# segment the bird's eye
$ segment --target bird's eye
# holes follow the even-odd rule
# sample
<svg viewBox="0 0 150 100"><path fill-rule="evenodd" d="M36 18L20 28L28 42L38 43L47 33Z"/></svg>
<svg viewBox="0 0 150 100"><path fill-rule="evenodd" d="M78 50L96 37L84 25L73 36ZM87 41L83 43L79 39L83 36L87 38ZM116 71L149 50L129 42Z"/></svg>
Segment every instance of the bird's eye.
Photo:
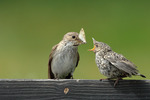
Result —
<svg viewBox="0 0 150 100"><path fill-rule="evenodd" d="M73 40L75 37L76 36L72 36Z"/></svg>
<svg viewBox="0 0 150 100"><path fill-rule="evenodd" d="M98 45L95 46L98 47Z"/></svg>

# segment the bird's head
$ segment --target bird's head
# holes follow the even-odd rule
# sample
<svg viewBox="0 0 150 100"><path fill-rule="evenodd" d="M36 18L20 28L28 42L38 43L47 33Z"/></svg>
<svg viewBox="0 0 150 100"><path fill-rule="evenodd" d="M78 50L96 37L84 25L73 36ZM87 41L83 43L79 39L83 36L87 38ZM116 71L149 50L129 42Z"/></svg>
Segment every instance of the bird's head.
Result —
<svg viewBox="0 0 150 100"><path fill-rule="evenodd" d="M99 42L97 41L93 38L92 37L93 41L94 47L88 51L93 51L95 53L101 51L102 51L106 52L111 50L111 47L108 45L102 42Z"/></svg>
<svg viewBox="0 0 150 100"><path fill-rule="evenodd" d="M64 35L63 42L64 40L66 44L67 42L67 45L73 46L77 46L81 44L85 44L86 42L85 33L83 29L84 28L81 29L79 34L76 32L68 32L68 33Z"/></svg>
<svg viewBox="0 0 150 100"><path fill-rule="evenodd" d="M63 40L69 45L73 46L77 46L84 43L79 37L79 34L76 32L67 32L69 33L65 34Z"/></svg>

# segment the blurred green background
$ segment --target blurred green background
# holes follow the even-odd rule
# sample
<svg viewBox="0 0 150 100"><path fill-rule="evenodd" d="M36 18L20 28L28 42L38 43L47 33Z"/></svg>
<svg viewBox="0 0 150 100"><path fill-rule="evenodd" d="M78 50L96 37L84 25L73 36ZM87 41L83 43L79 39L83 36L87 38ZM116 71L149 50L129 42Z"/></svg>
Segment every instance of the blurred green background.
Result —
<svg viewBox="0 0 150 100"><path fill-rule="evenodd" d="M100 74L97 67L95 63L95 56L93 52L90 52L87 50L93 47L91 36L92 38L93 36L96 40L105 42L111 46L113 50L124 55L127 58L137 65L141 73L147 76L149 80L150 64L149 58L150 54L150 0L0 0L0 79L47 79L48 61L50 52L52 47L56 44L62 39L64 34L71 31L79 32L82 27L86 33L87 44L79 46L80 60L79 64L74 74L74 78L79 79L98 79L106 77ZM132 77L131 79L144 79L139 77Z"/></svg>

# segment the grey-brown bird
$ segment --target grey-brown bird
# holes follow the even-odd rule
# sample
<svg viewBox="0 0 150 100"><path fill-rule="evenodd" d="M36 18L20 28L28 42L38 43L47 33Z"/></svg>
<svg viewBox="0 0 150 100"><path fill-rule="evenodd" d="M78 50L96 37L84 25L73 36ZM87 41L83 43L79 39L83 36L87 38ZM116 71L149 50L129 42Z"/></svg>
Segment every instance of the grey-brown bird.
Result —
<svg viewBox="0 0 150 100"><path fill-rule="evenodd" d="M107 79L116 79L115 83L114 84L115 87L118 82L120 78L121 79L125 77L131 77L132 75L136 75L146 78L144 75L140 74L138 70L135 68L137 68L136 65L135 65L124 57L124 56L113 51L110 46L102 42L100 42L96 41L93 37L92 39L93 39L94 48L89 50L89 51L93 51L95 54L95 60L100 72L105 76L109 78Z"/></svg>
<svg viewBox="0 0 150 100"><path fill-rule="evenodd" d="M73 73L75 69L78 65L79 59L78 47L81 43L82 44L86 43L85 37L83 36L81 35L85 35L83 29L81 29L80 34L80 35L76 32L68 32L68 33L64 35L63 40L58 43L58 44L53 47L49 57L48 70L48 78L53 79L68 79L73 78ZM82 38L78 38L81 37L82 37ZM84 37L84 40L83 38Z"/></svg>

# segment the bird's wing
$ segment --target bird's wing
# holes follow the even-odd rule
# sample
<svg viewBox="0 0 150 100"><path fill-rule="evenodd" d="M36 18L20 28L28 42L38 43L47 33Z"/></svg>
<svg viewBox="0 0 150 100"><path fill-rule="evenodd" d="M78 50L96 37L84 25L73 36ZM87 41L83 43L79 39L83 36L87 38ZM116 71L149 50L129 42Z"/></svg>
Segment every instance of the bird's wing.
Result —
<svg viewBox="0 0 150 100"><path fill-rule="evenodd" d="M138 70L137 70L135 65L124 57L123 55L119 54L116 53L112 51L113 52L108 53L103 57L107 60L113 65L119 69L125 71L125 72L130 74L131 75L136 75L138 72Z"/></svg>
<svg viewBox="0 0 150 100"><path fill-rule="evenodd" d="M51 67L51 63L53 59L53 56L55 52L58 45L58 44L54 46L53 46L52 50L49 56L48 71L48 78L50 79L54 79L54 74L52 72Z"/></svg>
<svg viewBox="0 0 150 100"><path fill-rule="evenodd" d="M76 66L77 68L80 58L79 53L77 51L77 59Z"/></svg>

